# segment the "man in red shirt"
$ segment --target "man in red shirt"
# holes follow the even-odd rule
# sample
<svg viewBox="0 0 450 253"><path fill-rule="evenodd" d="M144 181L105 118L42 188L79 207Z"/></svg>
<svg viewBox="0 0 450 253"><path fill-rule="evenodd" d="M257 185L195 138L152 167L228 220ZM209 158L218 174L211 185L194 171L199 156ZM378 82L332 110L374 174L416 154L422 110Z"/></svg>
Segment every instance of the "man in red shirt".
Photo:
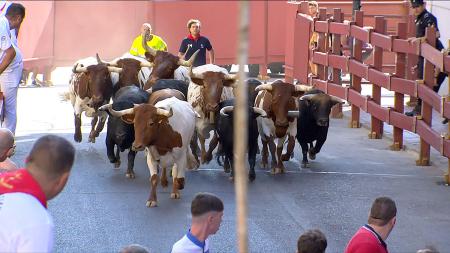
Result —
<svg viewBox="0 0 450 253"><path fill-rule="evenodd" d="M360 228L351 239L346 248L345 253L388 253L387 246L385 242L396 223L396 215L397 211L395 202L388 197L379 197L373 202L369 216L368 223Z"/></svg>

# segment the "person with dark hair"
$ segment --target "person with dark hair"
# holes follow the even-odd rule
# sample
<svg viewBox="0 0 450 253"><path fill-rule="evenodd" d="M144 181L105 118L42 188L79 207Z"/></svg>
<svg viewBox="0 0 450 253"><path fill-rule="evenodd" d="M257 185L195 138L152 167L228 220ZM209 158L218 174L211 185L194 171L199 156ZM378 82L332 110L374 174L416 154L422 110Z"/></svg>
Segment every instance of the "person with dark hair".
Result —
<svg viewBox="0 0 450 253"><path fill-rule="evenodd" d="M0 173L7 172L11 170L13 170L18 169L16 164L12 161L11 161L10 157L14 155L15 149L14 137L12 133L9 129L4 128L0 128Z"/></svg>
<svg viewBox="0 0 450 253"><path fill-rule="evenodd" d="M205 253L209 252L209 235L215 234L219 229L222 219L224 207L222 200L214 194L208 193L198 193L192 201L191 206L192 223L190 229L186 235L185 235L173 245L171 253Z"/></svg>
<svg viewBox="0 0 450 253"><path fill-rule="evenodd" d="M54 240L54 225L51 217L47 209L47 201L52 199L62 191L67 182L71 168L74 162L75 150L71 143L65 139L54 135L47 135L38 139L33 146L26 160L26 164L25 168L6 173L0 175L0 250L6 252L51 252Z"/></svg>
<svg viewBox="0 0 450 253"><path fill-rule="evenodd" d="M360 228L350 240L346 248L345 253L388 253L387 246L385 242L395 225L396 221L397 210L395 202L388 197L379 197L373 202L368 219L368 223Z"/></svg>
<svg viewBox="0 0 450 253"><path fill-rule="evenodd" d="M187 37L183 39L181 44L179 50L178 56L182 59L188 60L198 49L199 51L193 63L193 67L201 66L206 64L206 50L208 50L210 62L210 64L214 64L215 60L214 51L210 42L208 38L200 35L200 28L201 24L199 20L194 19L190 19L187 24L187 28L189 33Z"/></svg>
<svg viewBox="0 0 450 253"><path fill-rule="evenodd" d="M13 133L15 133L17 118L17 93L19 84L21 80L23 67L23 61L21 53L17 45L17 41L14 40L15 36L10 31L14 29L18 31L25 16L25 9L22 4L15 3L11 3L8 8L5 15L0 17L0 102L0 126L8 128Z"/></svg>
<svg viewBox="0 0 450 253"><path fill-rule="evenodd" d="M327 240L325 236L320 230L316 229L312 230L309 230L302 234L299 238L297 244L297 253L325 253L325 252L327 245Z"/></svg>
<svg viewBox="0 0 450 253"><path fill-rule="evenodd" d="M150 253L150 251L145 247L141 245L137 244L131 244L121 249L119 253Z"/></svg>

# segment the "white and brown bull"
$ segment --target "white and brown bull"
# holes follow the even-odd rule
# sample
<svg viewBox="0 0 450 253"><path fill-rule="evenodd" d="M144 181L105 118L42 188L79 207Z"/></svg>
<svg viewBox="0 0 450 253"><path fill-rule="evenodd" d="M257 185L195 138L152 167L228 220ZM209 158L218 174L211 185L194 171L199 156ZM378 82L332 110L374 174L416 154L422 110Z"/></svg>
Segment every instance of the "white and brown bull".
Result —
<svg viewBox="0 0 450 253"><path fill-rule="evenodd" d="M75 127L74 140L77 142L81 142L82 138L81 127L81 115L84 111L87 117L93 117L91 124L91 131L89 135L89 142L95 142L95 138L99 135L103 128L107 118L107 113L98 111L98 108L103 105L109 103L113 90L110 72L120 73L123 69L115 67L108 66L99 60L99 57L97 57L98 64L92 64L92 61L86 60L79 61L74 65L69 85L69 92L64 96L69 99L74 109ZM88 62L87 64L83 62Z"/></svg>
<svg viewBox="0 0 450 253"><path fill-rule="evenodd" d="M263 146L262 153L262 166L265 167L268 165L268 147L272 156L272 161L271 172L275 174L284 172L284 168L283 161L289 160L294 149L295 143L295 138L297 131L297 122L295 117L288 117L288 111L298 110L298 102L296 98L313 88L303 85L295 85L283 82L279 80L269 84L264 84L260 85L255 89L259 92L255 101L255 106L264 110L267 114L267 118L257 117L259 135L260 134ZM283 148L286 138L288 138L287 153L282 155ZM276 147L274 139L279 139Z"/></svg>
<svg viewBox="0 0 450 253"><path fill-rule="evenodd" d="M162 168L172 167L172 172L173 184L171 198L175 199L179 199L181 195L179 191L184 188L185 169L192 169L195 165L195 160L190 149L189 144L193 134L195 126L196 114L191 105L174 97L172 97L158 102L154 106L150 104L143 104L137 105L133 108L120 111L116 111L109 109L112 114L119 117L127 115L132 118L135 131L135 139L132 146L135 151L146 149L148 167L150 171L151 192L147 202L147 207L153 207L157 206L157 199L156 190L159 179L158 172L158 165ZM167 186L167 178L164 168L161 178L161 185Z"/></svg>
<svg viewBox="0 0 450 253"><path fill-rule="evenodd" d="M201 145L201 163L209 162L212 158L212 152L217 145L218 140L215 133L210 143L208 151L206 151L205 144L205 140L210 137L210 131L215 130L214 114L219 113L219 102L234 98L233 89L232 87L236 80L236 75L230 75L227 70L216 65L208 64L193 68L195 69L190 68L190 75L191 81L188 88L188 97L187 101L191 104L194 109L201 117L196 122L196 132ZM198 162L197 149L197 141L194 136L191 147Z"/></svg>

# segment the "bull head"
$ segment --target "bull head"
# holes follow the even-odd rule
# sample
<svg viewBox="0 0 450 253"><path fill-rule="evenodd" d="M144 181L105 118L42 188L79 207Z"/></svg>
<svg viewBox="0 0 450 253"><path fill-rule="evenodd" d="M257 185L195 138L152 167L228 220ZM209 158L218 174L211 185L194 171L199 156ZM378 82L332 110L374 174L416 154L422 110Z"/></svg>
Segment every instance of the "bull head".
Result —
<svg viewBox="0 0 450 253"><path fill-rule="evenodd" d="M303 101L307 109L307 113L310 113L313 118L318 126L323 126L325 127L329 125L329 115L333 106L339 103L344 103L344 101L337 97L333 96L323 93L316 93L314 94L308 94L301 97L299 101ZM300 115L297 111L297 117Z"/></svg>

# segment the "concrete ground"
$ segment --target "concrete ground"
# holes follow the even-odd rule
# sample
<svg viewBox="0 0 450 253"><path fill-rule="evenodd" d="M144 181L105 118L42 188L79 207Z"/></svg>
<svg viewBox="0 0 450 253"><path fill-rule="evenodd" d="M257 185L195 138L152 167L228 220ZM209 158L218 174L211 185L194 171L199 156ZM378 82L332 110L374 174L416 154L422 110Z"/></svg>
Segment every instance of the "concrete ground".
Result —
<svg viewBox="0 0 450 253"><path fill-rule="evenodd" d="M442 176L447 167L447 160L432 151L432 166L420 167L415 165L418 137L408 132L405 137L407 150L398 152L389 150L391 131L387 125L384 139L368 140L369 116L363 113L361 120L363 127L358 129L348 128L348 106L343 119L332 119L328 139L321 151L308 169L301 169L299 145L295 148L295 158L286 163L287 173L282 175L272 175L258 166L256 181L249 184L248 203L249 210L248 223L250 252L295 252L297 237L307 229L320 228L328 238L327 252L343 252L346 244L356 230L365 223L373 199L383 195L392 197L396 201L398 210L397 223L387 242L390 252L413 252L427 245L434 245L442 252L450 252L450 215L450 188L444 185ZM136 179L132 180L125 178L126 154L122 154L122 166L117 171L108 161L104 142L105 130L94 144L87 142L90 120L83 118L83 143L73 142L73 113L70 103L60 101L59 94L67 89L67 85L62 82L50 88L19 88L17 150L14 160L23 167L25 157L35 140L44 134L51 133L61 135L72 141L77 149L76 161L68 184L62 193L49 203L49 210L54 218L56 229L55 252L117 252L122 246L132 243L137 243L147 246L154 252L169 252L173 243L183 236L190 224L189 205L195 193L202 191L214 192L224 200L225 210L221 228L217 234L211 237L211 252L237 252L236 241L236 208L234 186L220 167L214 162L201 166L200 170L187 172L186 185L180 200L170 200L170 189L158 189L159 204L157 208L146 208L145 203L149 193L148 170L142 153L137 154L135 167ZM387 93L383 99L390 99Z"/></svg>

